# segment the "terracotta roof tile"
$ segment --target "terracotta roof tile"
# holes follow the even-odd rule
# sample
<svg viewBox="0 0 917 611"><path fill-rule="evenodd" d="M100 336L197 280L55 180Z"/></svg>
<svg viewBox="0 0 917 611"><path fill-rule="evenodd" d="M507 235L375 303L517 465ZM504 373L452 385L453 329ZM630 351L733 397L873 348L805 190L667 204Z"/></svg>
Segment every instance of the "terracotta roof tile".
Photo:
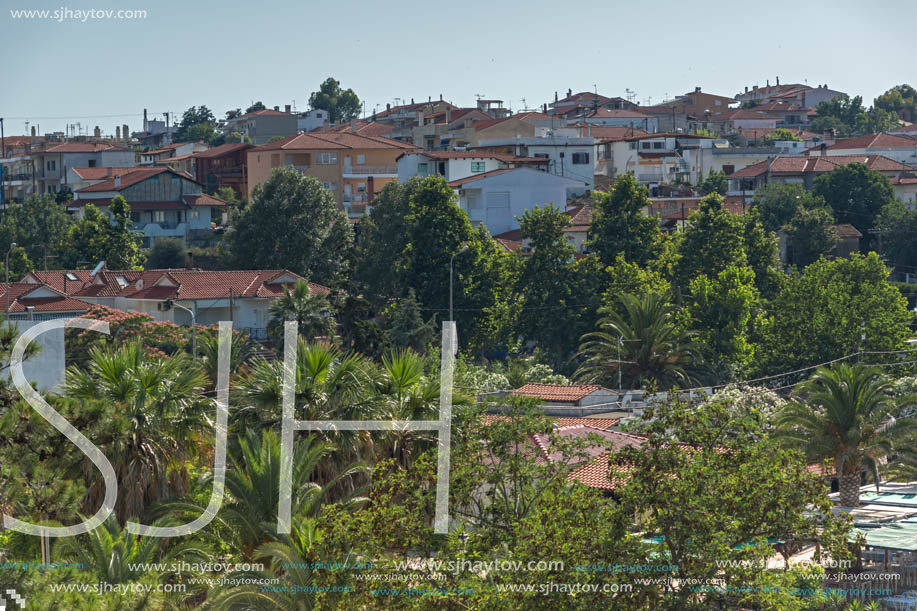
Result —
<svg viewBox="0 0 917 611"><path fill-rule="evenodd" d="M92 167L90 168L70 168L79 176L85 180L103 180L109 177L109 171L112 176L128 174L137 170L147 169L148 168L130 167Z"/></svg>
<svg viewBox="0 0 917 611"><path fill-rule="evenodd" d="M771 159L770 172L776 174L797 174L829 172L838 167L842 167L851 163L864 163L871 169L884 172L907 171L914 169L908 166L883 156L877 155L834 155L832 156L779 156ZM728 179L741 178L752 178L768 173L768 159L755 164L748 166L729 175Z"/></svg>
<svg viewBox="0 0 917 611"><path fill-rule="evenodd" d="M827 147L827 150L843 150L858 149L881 148L912 148L917 149L917 137L884 133L872 134L857 138L843 139L836 140L834 144Z"/></svg>
<svg viewBox="0 0 917 611"><path fill-rule="evenodd" d="M418 148L413 145L380 136L371 136L341 132L301 132L280 140L258 147L249 152L260 151L281 150L314 150L319 149L330 150L353 149L403 149L408 150Z"/></svg>
<svg viewBox="0 0 917 611"><path fill-rule="evenodd" d="M214 158L233 153L239 151L254 148L254 145L247 143L231 143L222 145L200 152L191 154L191 157L198 158Z"/></svg>
<svg viewBox="0 0 917 611"><path fill-rule="evenodd" d="M93 185L88 186L78 190L77 193L107 192L114 191L118 191L164 172L173 172L170 168L163 166L156 167L146 167L136 168L131 172L124 173L120 177L120 186L115 187L115 178L119 178L118 176L113 176Z"/></svg>
<svg viewBox="0 0 917 611"><path fill-rule="evenodd" d="M575 402L592 393L598 390L603 390L603 387L599 385L577 385L571 386L529 383L513 391L513 395L523 396L536 397L545 401L560 402Z"/></svg>

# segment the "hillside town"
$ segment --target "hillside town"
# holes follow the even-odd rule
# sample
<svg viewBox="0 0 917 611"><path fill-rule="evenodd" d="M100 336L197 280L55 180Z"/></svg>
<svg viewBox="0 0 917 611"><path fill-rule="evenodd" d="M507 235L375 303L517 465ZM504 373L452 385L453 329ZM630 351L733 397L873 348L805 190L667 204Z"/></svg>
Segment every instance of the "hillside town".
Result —
<svg viewBox="0 0 917 611"><path fill-rule="evenodd" d="M702 83L657 101L632 92L557 81L553 98L512 103L465 85L449 94L426 90L373 107L359 97L360 84L328 78L306 86L309 102L254 98L251 104L224 110L197 88L183 113L143 107L111 130L102 121L0 118L0 308L0 593L0 609L645 609L917 609L917 89L894 83L871 101L829 83L812 62L794 74L757 77L711 92Z"/></svg>

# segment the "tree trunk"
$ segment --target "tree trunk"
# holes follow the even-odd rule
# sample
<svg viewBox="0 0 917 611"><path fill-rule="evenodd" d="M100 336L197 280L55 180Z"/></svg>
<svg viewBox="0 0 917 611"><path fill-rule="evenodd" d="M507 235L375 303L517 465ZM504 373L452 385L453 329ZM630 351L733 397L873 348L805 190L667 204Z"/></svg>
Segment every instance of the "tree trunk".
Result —
<svg viewBox="0 0 917 611"><path fill-rule="evenodd" d="M857 507L859 503L860 489L860 473L852 473L850 474L840 474L839 481L840 504L845 507Z"/></svg>

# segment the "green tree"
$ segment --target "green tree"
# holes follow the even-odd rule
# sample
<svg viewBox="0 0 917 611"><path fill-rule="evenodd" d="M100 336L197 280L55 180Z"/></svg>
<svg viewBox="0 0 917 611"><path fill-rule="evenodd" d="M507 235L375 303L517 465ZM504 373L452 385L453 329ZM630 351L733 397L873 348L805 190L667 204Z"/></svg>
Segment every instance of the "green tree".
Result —
<svg viewBox="0 0 917 611"><path fill-rule="evenodd" d="M883 208L894 200L894 191L887 177L861 163L851 163L815 178L813 189L813 194L823 199L832 208L837 223L850 223L866 236L862 243L864 252L875 241L868 233L875 227L875 220Z"/></svg>
<svg viewBox="0 0 917 611"><path fill-rule="evenodd" d="M684 330L675 319L675 309L662 294L648 293L640 297L626 294L619 296L625 315L610 308L603 308L597 330L582 336L580 349L581 364L574 375L577 380L588 383L598 383L617 388L619 376L625 389L637 389L643 386L655 386L661 390L686 386L697 381L702 363L695 332Z"/></svg>
<svg viewBox="0 0 917 611"><path fill-rule="evenodd" d="M266 108L262 101L258 101L247 107L244 114L247 114L267 109Z"/></svg>
<svg viewBox="0 0 917 611"><path fill-rule="evenodd" d="M638 446L626 447L610 457L612 471L627 474L627 481L614 492L623 512L637 517L632 528L653 543L647 543L643 553L650 558L663 558L677 569L668 575L672 580L659 588L636 588L631 608L675 610L753 608L810 609L811 596L795 597L785 594L792 582L774 581L790 575L761 569L774 553L773 538L781 541L790 549L817 536L821 554L840 561L850 559L847 539L851 524L846 517L834 517L823 477L807 471L808 464L800 454L783 448L769 436L759 411L737 413L727 402L710 401L697 405L675 401L655 406L645 412L647 441ZM694 589L675 586L672 581L722 579L731 587L699 593ZM775 605L761 600L774 584L783 598Z"/></svg>
<svg viewBox="0 0 917 611"><path fill-rule="evenodd" d="M728 189L728 181L724 172L720 171L713 171L699 184L699 188L704 194L716 193L722 196L725 196Z"/></svg>
<svg viewBox="0 0 917 611"><path fill-rule="evenodd" d="M24 203L12 202L4 212L0 226L0 249L4 254L9 248L10 243L15 242L24 250L24 255L31 261L39 263L47 269L49 257L53 265L57 263L54 259L63 246L71 222L64 209L51 195L29 197Z"/></svg>
<svg viewBox="0 0 917 611"><path fill-rule="evenodd" d="M344 212L339 210L332 194L321 186L316 178L303 175L291 169L276 169L265 183L256 187L251 203L236 216L234 225L224 237L228 256L228 263L239 269L286 269L304 276L310 281L333 287L341 285L346 279L353 240L353 230Z"/></svg>
<svg viewBox="0 0 917 611"><path fill-rule="evenodd" d="M912 318L906 299L888 280L889 271L875 253L830 261L821 258L797 274L788 276L780 292L769 307L770 321L765 337L768 371L783 371L813 365L852 354L860 350L885 351L900 349L910 333L909 324Z"/></svg>
<svg viewBox="0 0 917 611"><path fill-rule="evenodd" d="M778 128L773 131L765 135L763 139L764 143L770 143L776 141L801 141L802 139L795 133L791 130L786 128Z"/></svg>
<svg viewBox="0 0 917 611"><path fill-rule="evenodd" d="M690 299L686 305L690 327L698 332L702 354L707 362L715 365L721 378L734 378L744 373L753 360L756 347L753 339L761 325L759 295L754 283L755 274L751 269L729 266L712 279L703 274L692 280L690 286Z"/></svg>
<svg viewBox="0 0 917 611"><path fill-rule="evenodd" d="M897 116L880 107L864 108L861 95L851 98L845 96L839 96L832 100L819 103L816 108L818 116L811 122L811 129L816 132L821 133L829 129L835 129L837 136L844 137L887 131L897 123Z"/></svg>
<svg viewBox="0 0 917 611"><path fill-rule="evenodd" d="M527 210L519 220L523 239L528 240L532 248L532 254L526 258L517 290L523 297L524 313L520 320L520 331L528 339L535 340L550 356L556 370L575 348L570 342L570 329L558 323L569 316L567 310L579 296L573 295L570 279L572 273L574 249L562 231L570 224L569 216L551 204Z"/></svg>
<svg viewBox="0 0 917 611"><path fill-rule="evenodd" d="M425 350L433 340L437 331L433 317L425 321L421 313L421 309L413 289L409 288L407 296L387 308L383 315L385 322L385 331L393 348L410 348L419 352Z"/></svg>
<svg viewBox="0 0 917 611"><path fill-rule="evenodd" d="M287 288L285 294L271 303L269 310L272 317L268 324L268 332L279 346L283 346L284 326L286 321L295 321L299 335L308 341L331 334L334 330L335 325L327 298L321 294L313 294L307 282L298 280L292 289Z"/></svg>
<svg viewBox="0 0 917 611"><path fill-rule="evenodd" d="M812 464L830 460L840 477L840 505L855 508L859 503L861 469L866 469L872 476L878 489L880 481L880 468L885 458L911 466L917 465L917 454L912 443L917 424L912 418L902 418L902 410L917 405L917 397L910 395L896 399L893 395L893 387L876 368L838 363L828 367L820 367L810 379L800 385L797 390L804 401L791 403L784 408L777 420L787 443L802 450Z"/></svg>
<svg viewBox="0 0 917 611"><path fill-rule="evenodd" d="M118 478L118 498L115 507L119 521L144 514L144 510L160 500L182 493L188 484L187 467L183 460L194 455L194 436L204 431L204 411L213 404L203 394L207 382L203 373L189 357L182 354L172 357L156 356L145 351L139 341L116 349L91 348L89 366L84 369L72 365L67 369L64 390L66 396L85 401L105 401L115 407L111 429L107 431L104 439L94 439L112 463ZM104 492L104 483L97 478L92 483L87 505L96 508Z"/></svg>
<svg viewBox="0 0 917 611"><path fill-rule="evenodd" d="M312 109L322 109L328 111L331 122L336 123L353 120L359 116L361 109L361 103L356 93L351 89L342 89L339 82L333 78L329 77L320 86L319 91L313 92L310 97L309 104Z"/></svg>
<svg viewBox="0 0 917 611"><path fill-rule="evenodd" d="M917 121L917 91L911 86L907 84L900 84L888 90L874 100L874 107L882 109L886 111L896 113L899 119L912 122Z"/></svg>
<svg viewBox="0 0 917 611"><path fill-rule="evenodd" d="M141 268L144 258L139 245L141 235L132 229L130 206L122 196L117 195L108 207L108 216L90 203L83 208L83 215L70 225L62 258L63 265L70 268L91 267L104 259L109 269L136 269Z"/></svg>
<svg viewBox="0 0 917 611"><path fill-rule="evenodd" d="M149 269L171 269L184 268L187 261L187 249L184 241L180 238L174 238L162 237L156 239L151 249L145 266Z"/></svg>
<svg viewBox="0 0 917 611"><path fill-rule="evenodd" d="M889 265L912 273L917 266L917 242L913 239L917 230L917 212L908 208L899 198L884 207L876 220L876 229L882 233L880 253L886 260Z"/></svg>
<svg viewBox="0 0 917 611"><path fill-rule="evenodd" d="M178 129L173 136L173 141L178 142L192 142L201 141L208 142L215 136L215 131L216 119L212 112L205 105L198 107L192 106L184 112Z"/></svg>
<svg viewBox="0 0 917 611"><path fill-rule="evenodd" d="M697 210L690 215L687 226L676 238L676 246L678 257L675 269L675 281L682 290L688 289L691 280L701 274L714 277L729 266L744 267L748 263L745 250L743 219L733 215L723 207L723 198L715 193L702 199Z"/></svg>
<svg viewBox="0 0 917 611"><path fill-rule="evenodd" d="M779 254L778 238L774 232L767 231L760 220L757 210L753 209L745 212L742 217L744 248L748 265L754 272L755 285L763 298L768 299L776 295L783 277Z"/></svg>
<svg viewBox="0 0 917 611"><path fill-rule="evenodd" d="M826 208L807 209L800 207L785 227L787 235L789 253L787 262L800 267L804 267L814 262L820 257L831 254L834 250L838 240L836 231L834 227L834 219L830 209Z"/></svg>
<svg viewBox="0 0 917 611"><path fill-rule="evenodd" d="M824 207L826 205L823 199L806 190L803 185L795 183L773 183L756 190L752 204L757 210L764 228L769 231L775 232L787 225L800 208L808 210Z"/></svg>
<svg viewBox="0 0 917 611"><path fill-rule="evenodd" d="M627 260L643 265L655 256L654 248L659 230L659 222L657 216L648 216L641 210L650 204L648 190L630 174L624 174L617 178L608 192L594 191L594 210L589 235L588 248L597 254L606 265L612 265L619 254L623 254Z"/></svg>

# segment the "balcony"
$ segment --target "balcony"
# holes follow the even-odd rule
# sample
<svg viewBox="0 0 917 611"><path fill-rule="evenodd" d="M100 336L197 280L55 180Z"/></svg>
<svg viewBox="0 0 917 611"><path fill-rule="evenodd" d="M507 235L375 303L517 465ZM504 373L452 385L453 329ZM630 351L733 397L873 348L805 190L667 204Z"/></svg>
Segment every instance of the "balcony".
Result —
<svg viewBox="0 0 917 611"><path fill-rule="evenodd" d="M310 167L309 165L303 165L287 164L286 168L287 167L292 169L302 174L306 174Z"/></svg>
<svg viewBox="0 0 917 611"><path fill-rule="evenodd" d="M398 166L350 166L344 165L343 172L344 177L377 176L386 176L397 177L398 173Z"/></svg>
<svg viewBox="0 0 917 611"><path fill-rule="evenodd" d="M345 193L342 199L343 203L347 204L350 203L367 202L369 198L367 193Z"/></svg>

